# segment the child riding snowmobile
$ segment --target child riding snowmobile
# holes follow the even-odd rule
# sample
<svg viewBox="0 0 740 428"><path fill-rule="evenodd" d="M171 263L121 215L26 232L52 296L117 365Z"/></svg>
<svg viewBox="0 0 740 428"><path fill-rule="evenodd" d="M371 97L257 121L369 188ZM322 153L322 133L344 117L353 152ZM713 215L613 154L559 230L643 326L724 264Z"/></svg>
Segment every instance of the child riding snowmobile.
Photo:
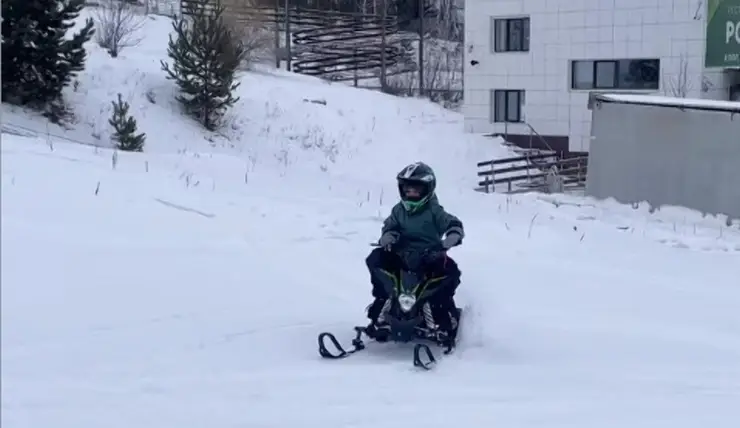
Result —
<svg viewBox="0 0 740 428"><path fill-rule="evenodd" d="M383 320L383 314L390 307L388 294L381 281L382 271L394 272L401 268L402 261L398 253L410 250L426 255L422 262L423 270L427 276L436 278L439 289L429 303L433 319L442 341L449 336L458 323L454 294L460 282L461 273L455 261L446 254L446 250L461 244L464 236L463 224L457 217L447 212L439 203L435 193L436 185L436 176L431 167L421 162L416 162L405 167L396 177L401 201L395 205L383 224L377 248L372 251L365 260L370 273L374 301L368 306L367 315L371 321L365 332L371 337L381 337L378 332L389 327Z"/></svg>

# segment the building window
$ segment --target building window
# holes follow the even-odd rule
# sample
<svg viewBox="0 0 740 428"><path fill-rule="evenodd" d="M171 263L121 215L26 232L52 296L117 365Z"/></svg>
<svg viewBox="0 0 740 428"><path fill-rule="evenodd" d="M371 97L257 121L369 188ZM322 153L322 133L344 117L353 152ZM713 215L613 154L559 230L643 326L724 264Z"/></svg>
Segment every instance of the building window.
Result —
<svg viewBox="0 0 740 428"><path fill-rule="evenodd" d="M571 62L571 89L583 90L616 89L621 90L659 90L660 59L617 59L615 60L575 60Z"/></svg>
<svg viewBox="0 0 740 428"><path fill-rule="evenodd" d="M493 122L497 123L514 122L523 122L522 111L522 107L524 103L525 90L492 90L493 106Z"/></svg>
<svg viewBox="0 0 740 428"><path fill-rule="evenodd" d="M530 28L530 19L527 17L525 18L493 19L493 44L495 52L529 52Z"/></svg>

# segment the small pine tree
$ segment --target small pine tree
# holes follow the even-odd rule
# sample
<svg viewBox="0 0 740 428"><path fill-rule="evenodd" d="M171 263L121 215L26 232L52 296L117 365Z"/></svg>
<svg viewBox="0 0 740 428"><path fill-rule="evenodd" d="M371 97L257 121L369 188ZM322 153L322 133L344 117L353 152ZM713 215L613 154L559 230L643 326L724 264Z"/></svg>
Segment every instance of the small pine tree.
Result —
<svg viewBox="0 0 740 428"><path fill-rule="evenodd" d="M22 105L45 106L52 101L58 101L63 90L77 73L83 70L86 57L84 45L94 34L93 20L88 19L84 27L69 40L65 35L74 24L84 6L84 0L2 0L2 101L12 101Z"/></svg>
<svg viewBox="0 0 740 428"><path fill-rule="evenodd" d="M162 69L168 74L167 79L174 80L179 86L181 93L176 99L184 106L187 113L197 118L206 129L213 131L227 108L237 102L239 98L233 96L233 91L239 87L240 83L235 81L235 74L246 53L243 43L233 34L222 17L225 9L220 3L213 5L210 0L198 0L188 5L181 16L172 23L177 36L175 40L170 35L168 49L168 54L173 63L172 68L165 62L161 61Z"/></svg>
<svg viewBox="0 0 740 428"><path fill-rule="evenodd" d="M122 96L119 92L117 101L112 101L113 109L112 115L108 122L114 129L113 139L117 142L116 146L119 150L135 152L142 152L145 143L146 133L136 134L137 128L136 120L129 114L130 105L122 100Z"/></svg>

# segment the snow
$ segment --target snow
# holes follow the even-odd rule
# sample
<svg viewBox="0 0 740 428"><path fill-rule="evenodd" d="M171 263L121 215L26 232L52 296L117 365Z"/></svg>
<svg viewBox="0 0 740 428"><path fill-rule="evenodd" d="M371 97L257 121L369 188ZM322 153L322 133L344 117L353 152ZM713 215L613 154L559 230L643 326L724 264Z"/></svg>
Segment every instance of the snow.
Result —
<svg viewBox="0 0 740 428"><path fill-rule="evenodd" d="M598 100L608 102L616 102L632 104L642 104L666 106L700 109L719 110L734 113L740 112L740 102L708 99L685 98L651 95L611 93L600 93L595 95Z"/></svg>
<svg viewBox="0 0 740 428"><path fill-rule="evenodd" d="M735 427L740 419L736 404L740 394L740 291L737 286L740 230L684 210L654 213L562 196L485 196L461 189L442 193L442 203L464 219L469 237L453 254L465 272L458 299L468 312L460 349L432 373L417 373L411 367L408 347L372 346L366 353L338 363L317 358L315 335L328 329L349 340L352 325L362 323L369 293L363 259L393 198L367 200L365 190L321 173L302 173L300 183L275 172L261 184L244 184L236 158L216 155L172 154L119 155L114 170L110 151L61 142L49 147L46 141L4 134L2 152L2 357L3 426L156 427L237 426L284 427L304 423L338 426L406 426L413 417L423 426L443 426L455 421L468 425L620 427L624 426Z"/></svg>
<svg viewBox="0 0 740 428"><path fill-rule="evenodd" d="M2 425L8 427L141 428L334 426L339 427L475 426L530 427L736 427L740 422L740 223L678 207L664 207L657 211L567 195L485 195L474 191L476 161L509 154L485 137L463 134L460 116L419 100L405 100L281 72L252 72L242 77L241 98L223 135L210 135L180 115L171 99L174 88L157 66L163 50L157 31L169 26L161 17L148 20L145 42L113 61L95 48L77 91L68 94L80 121L71 130L50 126L32 114L3 105L1 217L2 349ZM353 325L363 324L370 293L364 259L396 197L393 176L408 160L426 159L440 174L440 203L463 219L468 236L462 246L451 251L464 273L457 301L466 311L460 348L430 373L413 369L408 346L369 344L366 352L338 362L318 358L316 334L327 330L348 341ZM143 154L118 153L104 147L109 104L118 91L128 96L148 144ZM305 142L336 140L332 157L319 145ZM326 100L326 105L303 102L303 98Z"/></svg>
<svg viewBox="0 0 740 428"><path fill-rule="evenodd" d="M167 52L168 35L172 32L171 20L166 17L151 15L146 18L140 45L122 50L117 59L111 59L107 53L92 42L86 44L89 54L85 72L65 94L69 104L75 107L76 124L69 130L46 124L37 116L3 104L3 125L8 131L65 137L88 145L109 146L111 128L108 123L117 94L130 104L140 130L147 134L146 151L150 153L170 153L177 150L233 155L245 159L258 159L263 166L295 170L305 168L316 170L322 169L351 176L371 162L378 174L393 175L406 163L417 160L421 152L430 163L440 164L440 174L450 181L465 181L470 188L476 186L475 165L479 160L510 156L514 153L501 145L499 140L463 133L463 116L432 103L415 99L400 99L367 89L352 89L346 85L257 66L255 72L243 72L240 77L241 85L236 92L241 99L227 114L223 128L215 133L206 133L194 120L184 120L175 99L177 88L161 69L161 60L170 62ZM95 15L87 10L78 20ZM465 175L448 176L463 170Z"/></svg>

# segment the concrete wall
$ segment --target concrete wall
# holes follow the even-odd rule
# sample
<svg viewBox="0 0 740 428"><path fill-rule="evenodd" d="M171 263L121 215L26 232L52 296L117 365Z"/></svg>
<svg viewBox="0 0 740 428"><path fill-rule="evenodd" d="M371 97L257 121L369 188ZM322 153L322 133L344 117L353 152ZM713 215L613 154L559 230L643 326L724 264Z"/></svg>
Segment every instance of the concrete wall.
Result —
<svg viewBox="0 0 740 428"><path fill-rule="evenodd" d="M659 58L661 62L660 90L653 93L668 95L679 82L685 82L686 97L728 99L728 81L721 70L704 70L703 65L706 18L706 0L467 0L465 10L464 118L466 131L478 133L503 133L505 125L491 121L492 101L490 91L494 89L522 89L526 91L523 109L526 119L540 134L569 136L571 151L588 151L590 138L590 112L586 109L589 91L570 89L570 60L624 59L631 58ZM492 48L492 18L530 16L530 52L493 53ZM523 125L509 123L508 132L528 134L529 130ZM470 65L471 60L479 61L477 65Z"/></svg>
<svg viewBox="0 0 740 428"><path fill-rule="evenodd" d="M612 197L623 203L647 201L653 206L668 205L682 206L713 214L725 214L733 218L740 218L740 114L735 113L676 108L657 105L642 105L601 102L594 105L592 119L592 135L586 191L587 195L602 198Z"/></svg>

